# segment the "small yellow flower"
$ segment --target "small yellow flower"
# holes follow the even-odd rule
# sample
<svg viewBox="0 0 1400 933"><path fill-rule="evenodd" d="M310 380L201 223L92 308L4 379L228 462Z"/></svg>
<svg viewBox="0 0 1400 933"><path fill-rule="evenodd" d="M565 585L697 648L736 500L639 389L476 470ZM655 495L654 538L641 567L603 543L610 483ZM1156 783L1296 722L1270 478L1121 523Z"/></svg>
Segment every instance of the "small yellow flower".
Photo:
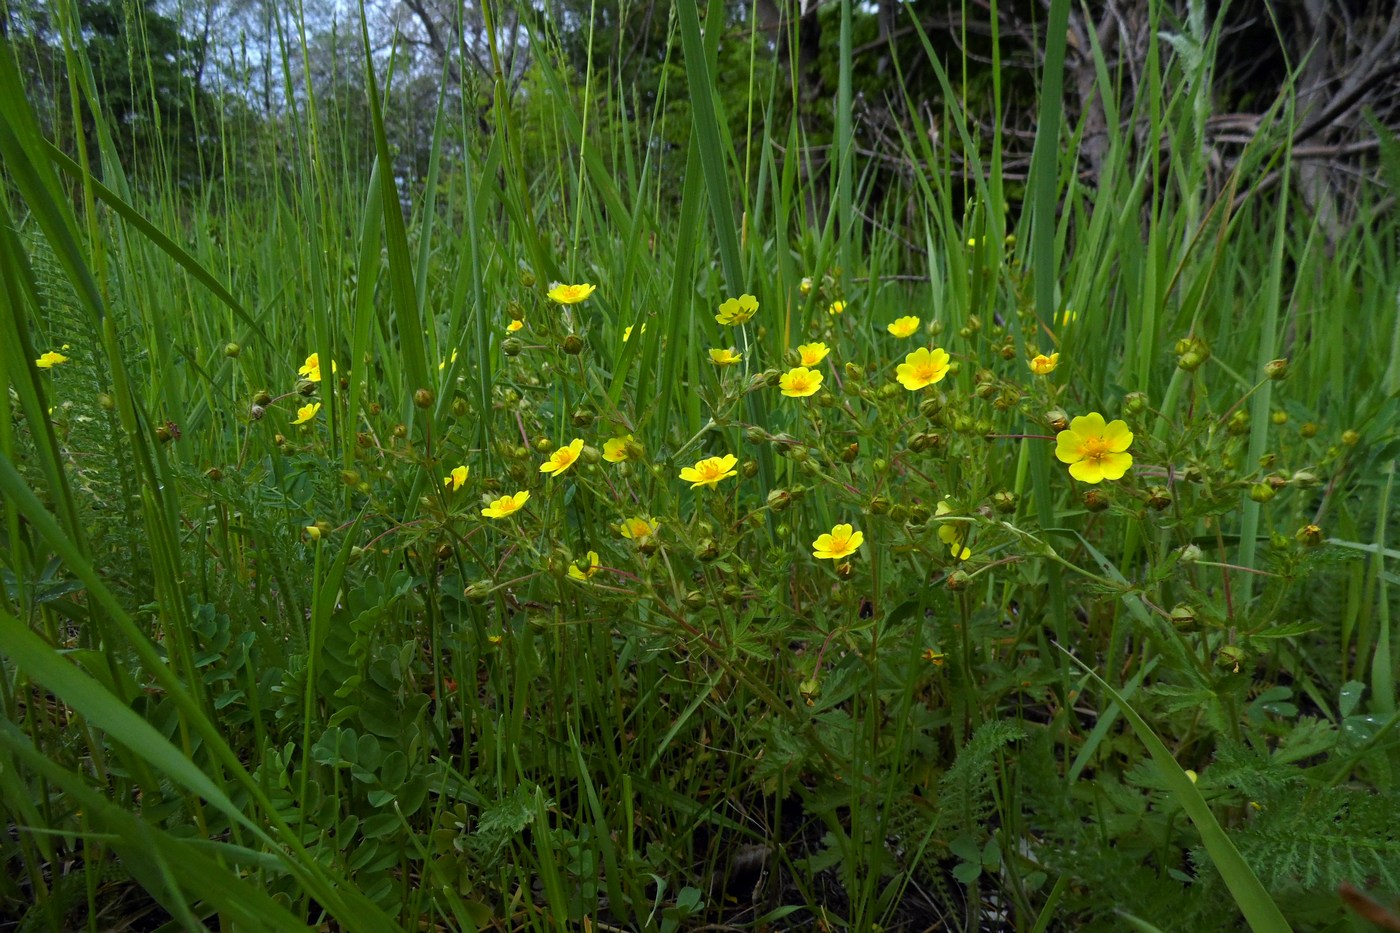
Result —
<svg viewBox="0 0 1400 933"><path fill-rule="evenodd" d="M512 320L507 324L506 329L509 333L513 333L517 332L523 328L524 324L522 320Z"/></svg>
<svg viewBox="0 0 1400 933"><path fill-rule="evenodd" d="M1038 354L1027 362L1032 373L1043 376L1052 373L1057 366L1059 361L1059 352L1053 352L1047 356L1044 354Z"/></svg>
<svg viewBox="0 0 1400 933"><path fill-rule="evenodd" d="M292 423L295 425L307 424L315 418L321 407L321 403L316 402L301 406L298 410L297 417Z"/></svg>
<svg viewBox="0 0 1400 933"><path fill-rule="evenodd" d="M863 532L853 530L852 524L844 523L835 525L830 533L820 535L813 543L813 555L819 559L840 560L852 554L863 544L864 538Z"/></svg>
<svg viewBox="0 0 1400 933"><path fill-rule="evenodd" d="M584 442L581 438L575 438L571 443L552 452L547 461L540 466L540 472L558 476L571 467L579 458L583 450Z"/></svg>
<svg viewBox="0 0 1400 933"><path fill-rule="evenodd" d="M945 659L945 654L937 651L930 647L926 647L922 653L922 658L935 666L943 666Z"/></svg>
<svg viewBox="0 0 1400 933"><path fill-rule="evenodd" d="M737 457L731 454L727 454L721 457L713 457L700 460L692 467L681 468L680 479L692 484L692 489L707 485L714 486L725 478L737 475L736 469Z"/></svg>
<svg viewBox="0 0 1400 933"><path fill-rule="evenodd" d="M936 348L931 351L927 348L920 348L906 355L905 362L898 365L896 372L898 381L908 390L915 391L941 381L947 374L949 367L949 355L941 348Z"/></svg>
<svg viewBox="0 0 1400 933"><path fill-rule="evenodd" d="M1123 420L1116 420L1106 423L1101 413L1093 412L1073 418L1068 429L1057 434L1056 458L1069 465L1070 475L1083 482L1095 484L1105 479L1118 480L1124 475L1133 462L1132 455L1126 452L1133 439L1133 435Z"/></svg>
<svg viewBox="0 0 1400 933"><path fill-rule="evenodd" d="M305 530L309 539L312 541L319 541L323 535L319 525L311 525L305 526Z"/></svg>
<svg viewBox="0 0 1400 933"><path fill-rule="evenodd" d="M755 314L758 308L758 301L756 297L750 294L744 294L737 298L729 298L721 304L715 317L716 321L723 325L735 326L743 324L750 320Z"/></svg>
<svg viewBox="0 0 1400 933"><path fill-rule="evenodd" d="M1075 322L1077 318L1077 312L1067 306L1057 315L1056 320L1057 325L1061 327L1065 327Z"/></svg>
<svg viewBox="0 0 1400 933"><path fill-rule="evenodd" d="M602 457L609 462L618 463L633 459L628 448L635 442L632 434L614 437L606 441L605 440Z"/></svg>
<svg viewBox="0 0 1400 933"><path fill-rule="evenodd" d="M314 382L322 381L321 367L318 353L312 353L306 359L302 367L298 368L298 374L309 381ZM333 375L337 370L336 361L332 360L331 365Z"/></svg>
<svg viewBox="0 0 1400 933"><path fill-rule="evenodd" d="M1196 771L1189 769L1187 769L1183 772L1194 785L1198 782L1198 775Z"/></svg>
<svg viewBox="0 0 1400 933"><path fill-rule="evenodd" d="M897 319L888 325L887 329L890 334L901 339L908 338L916 333L920 324L920 319L915 316L905 316Z"/></svg>
<svg viewBox="0 0 1400 933"><path fill-rule="evenodd" d="M941 541L949 546L951 555L959 560L967 560L971 555L970 549L964 545L967 530L964 524L948 522L939 524L938 531L938 536ZM953 510L945 501L939 501L936 506L935 515L940 516L952 514Z"/></svg>
<svg viewBox="0 0 1400 933"><path fill-rule="evenodd" d="M811 277L803 277L800 281L799 287L800 293L804 296L810 294L813 286L813 281Z"/></svg>
<svg viewBox="0 0 1400 933"><path fill-rule="evenodd" d="M487 507L482 509L481 514L485 517L496 519L504 518L520 510L530 497L530 491L524 490L512 495L506 495L496 499Z"/></svg>
<svg viewBox="0 0 1400 933"><path fill-rule="evenodd" d="M708 351L710 359L716 366L725 367L733 365L742 361L743 357L733 348L721 349L713 348Z"/></svg>
<svg viewBox="0 0 1400 933"><path fill-rule="evenodd" d="M817 366L830 352L828 346L820 341L797 346L797 351L800 357L801 365L805 367Z"/></svg>
<svg viewBox="0 0 1400 933"><path fill-rule="evenodd" d="M439 366L439 371L444 370L449 363L455 364L458 358L458 350L454 348L451 353L450 360L440 361Z"/></svg>
<svg viewBox="0 0 1400 933"><path fill-rule="evenodd" d="M461 488L465 483L469 474L469 467L465 465L460 465L452 470L449 475L443 478L444 485L454 492Z"/></svg>
<svg viewBox="0 0 1400 933"><path fill-rule="evenodd" d="M622 336L623 342L630 341L629 340L634 328L630 325L625 328ZM640 333L645 333L647 324L643 323L640 329Z"/></svg>
<svg viewBox="0 0 1400 933"><path fill-rule="evenodd" d="M816 393L820 388L824 378L821 372L812 370L805 367L796 367L781 375L780 385L783 396L795 398L808 397Z"/></svg>
<svg viewBox="0 0 1400 933"><path fill-rule="evenodd" d="M37 368L50 369L55 366L63 364L69 361L68 357L56 351L47 351L34 361Z"/></svg>
<svg viewBox="0 0 1400 933"><path fill-rule="evenodd" d="M487 635L488 642L493 646L499 645L503 639L503 635L499 633L491 633Z"/></svg>
<svg viewBox="0 0 1400 933"><path fill-rule="evenodd" d="M587 554L588 565L586 570L579 567L577 563L570 563L567 573L569 577L581 581L591 578L596 574L600 566L599 554L591 549Z"/></svg>
<svg viewBox="0 0 1400 933"><path fill-rule="evenodd" d="M847 302L843 300L838 300L833 302L828 306L827 311L828 314L834 316L843 313L847 306Z"/></svg>
<svg viewBox="0 0 1400 933"><path fill-rule="evenodd" d="M569 284L553 283L547 294L550 299L560 304L567 305L575 304L588 299L597 287L590 284Z"/></svg>
<svg viewBox="0 0 1400 933"><path fill-rule="evenodd" d="M624 520L618 528L620 535L624 538L641 542L655 534L659 528L659 521L643 517L633 517Z"/></svg>

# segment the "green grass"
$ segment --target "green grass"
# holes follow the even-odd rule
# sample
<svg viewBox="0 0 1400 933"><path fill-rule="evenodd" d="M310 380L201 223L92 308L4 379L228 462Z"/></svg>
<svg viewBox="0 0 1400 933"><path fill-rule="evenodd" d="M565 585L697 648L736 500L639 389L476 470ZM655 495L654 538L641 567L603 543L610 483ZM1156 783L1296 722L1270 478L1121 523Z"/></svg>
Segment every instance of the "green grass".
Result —
<svg viewBox="0 0 1400 933"><path fill-rule="evenodd" d="M44 136L11 53L0 54L0 314L3 692L0 911L39 929L107 929L104 911L153 909L174 928L379 929L691 929L715 922L763 928L928 929L1368 929L1336 895L1343 881L1392 906L1400 892L1390 525L1398 371L1382 352L1400 339L1395 210L1367 202L1336 244L1311 227L1287 183L1293 106L1286 94L1226 178L1216 178L1199 146L1219 33L1202 20L1160 22L1189 36L1154 41L1138 96L1094 49L1109 136L1098 179L1079 177L1080 124L1060 119L1066 2L1050 4L1038 138L1027 181L1007 181L1001 127L988 138L959 106L968 66L920 42L945 94L931 127L917 106L892 152L906 170L891 174L859 150L852 118L853 3L836 17L837 120L821 143L754 23L726 21L726 4L677 4L662 97L641 109L602 48L581 77L552 57L558 24L526 20L538 49L524 95L499 80L480 91L494 134L481 136L465 99L438 95L426 172L405 183L387 123L402 75L373 56L349 111L299 81L312 36L287 34L278 64L285 95L305 105L264 133L221 127L219 161L194 189L174 183L171 152L125 168L104 119L95 118L98 161ZM1056 428L1093 410L1128 424L1134 468L1120 480L1085 485L1054 457ZM799 343L829 346L816 395L785 398L777 386ZM955 365L939 383L910 392L894 369L918 346L946 348ZM66 62L79 109L102 112L81 41ZM816 560L812 542L841 522L865 540L847 559ZM691 490L680 469L730 453L736 475ZM745 292L759 299L752 322L722 327L718 305ZM597 284L585 302L562 307L545 297L552 281ZM584 456L555 478L538 467L577 437ZM531 498L514 516L487 519L482 506L521 490ZM742 116L719 75L745 61ZM906 313L922 318L917 335L896 339L885 326ZM602 460L606 440L631 434L627 462ZM654 535L626 538L618 529L636 517L660 522ZM1033 376L1029 356L1059 352L1053 374ZM737 347L741 364L715 367L709 348ZM39 354L61 348L67 363L39 369ZM457 465L471 468L460 490L442 482ZM323 379L297 378L315 352Z"/></svg>

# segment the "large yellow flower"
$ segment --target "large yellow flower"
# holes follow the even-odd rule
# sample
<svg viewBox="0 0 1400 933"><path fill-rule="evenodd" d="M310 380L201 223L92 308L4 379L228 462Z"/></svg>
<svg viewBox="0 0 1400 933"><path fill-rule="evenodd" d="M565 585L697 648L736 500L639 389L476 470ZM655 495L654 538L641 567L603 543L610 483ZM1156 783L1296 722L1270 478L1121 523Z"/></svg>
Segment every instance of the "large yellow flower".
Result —
<svg viewBox="0 0 1400 933"><path fill-rule="evenodd" d="M633 517L624 520L618 527L619 532L622 537L630 540L643 541L655 534L659 528L659 521L643 517Z"/></svg>
<svg viewBox="0 0 1400 933"><path fill-rule="evenodd" d="M49 369L68 362L69 358L56 351L47 351L35 360L35 364L38 368Z"/></svg>
<svg viewBox="0 0 1400 933"><path fill-rule="evenodd" d="M920 324L920 319L915 316L905 316L897 319L887 326L888 332L894 336L902 339L910 337L916 333Z"/></svg>
<svg viewBox="0 0 1400 933"><path fill-rule="evenodd" d="M742 361L743 357L737 352L735 348L713 348L708 351L710 359L716 366L725 367L733 365Z"/></svg>
<svg viewBox="0 0 1400 933"><path fill-rule="evenodd" d="M461 488L465 483L469 474L469 467L465 465L461 465L454 468L443 480L445 487L454 492Z"/></svg>
<svg viewBox="0 0 1400 933"><path fill-rule="evenodd" d="M575 438L571 443L552 452L547 461L540 466L540 472L558 476L571 467L579 458L583 450L584 442L582 438Z"/></svg>
<svg viewBox="0 0 1400 933"><path fill-rule="evenodd" d="M758 300L754 295L744 294L739 297L728 299L721 304L715 318L717 322L723 325L736 326L747 322L753 317L758 308Z"/></svg>
<svg viewBox="0 0 1400 933"><path fill-rule="evenodd" d="M628 434L611 438L604 443L602 457L609 462L618 463L632 459L631 448L635 446L634 435Z"/></svg>
<svg viewBox="0 0 1400 933"><path fill-rule="evenodd" d="M812 370L805 367L796 367L781 375L780 380L782 395L794 398L808 397L816 393L820 388L824 378L821 372Z"/></svg>
<svg viewBox="0 0 1400 933"><path fill-rule="evenodd" d="M1057 434L1056 458L1069 465L1070 475L1083 482L1095 484L1105 479L1118 480L1124 475L1133 462L1131 454L1126 452L1134 437L1123 420L1106 423L1101 413L1091 412L1086 415L1073 418L1068 429Z"/></svg>
<svg viewBox="0 0 1400 933"><path fill-rule="evenodd" d="M481 514L485 517L496 519L504 518L520 510L530 497L530 491L524 490L512 495L505 495L493 501L490 506L483 508Z"/></svg>
<svg viewBox="0 0 1400 933"><path fill-rule="evenodd" d="M962 523L939 523L938 538L950 547L950 555L960 560L967 560L971 555L971 551L964 543L967 533L967 527ZM942 516L952 514L953 510L945 501L939 501L936 506L935 515Z"/></svg>
<svg viewBox="0 0 1400 933"><path fill-rule="evenodd" d="M946 376L949 368L949 355L941 348L936 348L931 351L927 348L920 348L906 355L905 362L898 365L896 372L898 381L908 390L915 391L940 381Z"/></svg>
<svg viewBox="0 0 1400 933"><path fill-rule="evenodd" d="M1027 362L1032 373L1039 375L1047 375L1054 371L1058 364L1059 360L1059 352L1053 352L1047 356L1044 354L1038 354Z"/></svg>
<svg viewBox="0 0 1400 933"><path fill-rule="evenodd" d="M569 284L553 283L547 294L550 299L560 304L571 305L584 301L596 290L596 286L589 284Z"/></svg>
<svg viewBox="0 0 1400 933"><path fill-rule="evenodd" d="M820 535L813 543L813 555L819 559L840 560L855 552L863 543L864 539L863 532L853 530L852 524L844 523L835 525L830 533Z"/></svg>
<svg viewBox="0 0 1400 933"><path fill-rule="evenodd" d="M801 365L805 367L817 366L830 352L828 346L822 342L815 342L801 345L797 347Z"/></svg>
<svg viewBox="0 0 1400 933"><path fill-rule="evenodd" d="M578 562L570 564L567 572L569 577L581 581L585 581L593 577L597 572L600 566L600 559L597 551L589 550L587 554L587 569L580 569Z"/></svg>
<svg viewBox="0 0 1400 933"><path fill-rule="evenodd" d="M315 418L321 407L321 403L316 402L299 407L297 417L292 423L295 425L300 425L308 423Z"/></svg>
<svg viewBox="0 0 1400 933"><path fill-rule="evenodd" d="M736 469L737 457L731 454L727 454L721 457L713 457L700 460L692 467L681 468L680 479L692 484L692 489L707 485L714 486L725 478L737 475Z"/></svg>

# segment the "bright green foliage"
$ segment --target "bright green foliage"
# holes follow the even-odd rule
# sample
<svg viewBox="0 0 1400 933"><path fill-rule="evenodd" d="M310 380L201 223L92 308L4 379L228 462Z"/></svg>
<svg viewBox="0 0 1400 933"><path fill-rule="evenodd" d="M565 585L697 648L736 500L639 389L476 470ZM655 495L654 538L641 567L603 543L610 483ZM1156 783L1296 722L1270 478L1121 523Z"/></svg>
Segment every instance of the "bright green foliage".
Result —
<svg viewBox="0 0 1400 933"><path fill-rule="evenodd" d="M0 378L0 810L0 909L41 930L147 909L180 925L252 929L688 929L708 924L857 929L1348 929L1343 881L1390 906L1398 896L1391 508L1400 379L1386 348L1400 345L1394 210L1368 185L1336 239L1298 219L1290 96L1220 165L1202 148L1220 32L1157 3L1141 93L1103 61L1093 83L1110 113L1087 179L1072 114L1023 175L992 116L1011 89L910 19L886 59L910 125L872 142L852 113L808 114L802 81L868 101L878 86L860 60L883 35L861 4L822 5L827 57L789 67L756 23L719 2L641 21L605 12L591 33L559 28L596 12L572 1L557 22L522 14L520 29L543 50L519 73L491 73L430 94L416 59L386 60L370 31L290 32L275 62L291 105L248 134L217 135L218 158L183 186L172 168L190 149L120 138L121 117L100 107L87 161L29 106L14 57L0 52ZM348 46L354 79L327 91L298 64ZM781 393L801 345L825 344L817 391ZM1057 36L1039 67L1046 87L1071 53ZM548 298L553 282L598 287L570 305ZM728 457L709 484L680 480L702 460ZM73 58L106 72L98 30ZM549 476L539 467L578 438L579 455ZM126 148L170 150L153 168Z"/></svg>

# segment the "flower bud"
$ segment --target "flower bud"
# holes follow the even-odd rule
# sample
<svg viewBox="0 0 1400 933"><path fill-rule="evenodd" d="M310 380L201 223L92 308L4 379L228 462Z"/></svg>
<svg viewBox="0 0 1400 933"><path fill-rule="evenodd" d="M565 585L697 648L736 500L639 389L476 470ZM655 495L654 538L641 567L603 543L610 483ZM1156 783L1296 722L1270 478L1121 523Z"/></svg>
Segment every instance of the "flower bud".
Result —
<svg viewBox="0 0 1400 933"><path fill-rule="evenodd" d="M1241 664L1247 657L1245 651L1236 645L1224 645L1218 650L1215 662L1221 668L1232 668L1234 673L1239 673Z"/></svg>
<svg viewBox="0 0 1400 933"><path fill-rule="evenodd" d="M1264 369L1265 374L1269 379L1277 381L1286 378L1289 368L1289 361L1286 359L1275 359L1265 364Z"/></svg>
<svg viewBox="0 0 1400 933"><path fill-rule="evenodd" d="M707 600L705 594L697 590L690 590L683 597L683 604L689 609L693 611L699 611L705 608L707 604Z"/></svg>
<svg viewBox="0 0 1400 933"><path fill-rule="evenodd" d="M769 492L766 499L767 506L771 511L780 512L786 510L791 503L792 497L790 493L783 489L774 489Z"/></svg>
<svg viewBox="0 0 1400 933"><path fill-rule="evenodd" d="M582 352L584 345L582 338L575 334L569 334L565 338L560 348L567 354L572 355L578 355Z"/></svg>
<svg viewBox="0 0 1400 933"><path fill-rule="evenodd" d="M587 465L596 465L601 459L601 454L596 447L589 445L585 445L580 455L580 459Z"/></svg>
<svg viewBox="0 0 1400 933"><path fill-rule="evenodd" d="M1323 532L1319 525L1312 524L1307 524L1299 529L1295 535L1297 541L1306 547L1314 547L1322 543L1323 539Z"/></svg>
<svg viewBox="0 0 1400 933"><path fill-rule="evenodd" d="M156 428L155 433L156 439L162 443L168 443L174 438L174 434L169 427L165 425L161 425Z"/></svg>
<svg viewBox="0 0 1400 933"><path fill-rule="evenodd" d="M1289 420L1289 416L1287 412L1282 410L1276 410L1271 413L1270 417L1271 423L1277 426L1281 426L1287 424Z"/></svg>
<svg viewBox="0 0 1400 933"><path fill-rule="evenodd" d="M286 442L285 436L280 433L274 434L273 442L275 446L280 447L284 446Z"/></svg>
<svg viewBox="0 0 1400 933"><path fill-rule="evenodd" d="M973 333L980 331L982 327L982 323L979 316L972 314L967 317L964 325Z"/></svg>
<svg viewBox="0 0 1400 933"><path fill-rule="evenodd" d="M884 400L890 400L900 395L905 391L902 387L895 383L885 383L878 389L877 398Z"/></svg>
<svg viewBox="0 0 1400 933"><path fill-rule="evenodd" d="M482 580L471 582L464 590L464 596L469 600L477 602L482 602L487 600L491 597L492 586L488 581Z"/></svg>
<svg viewBox="0 0 1400 933"><path fill-rule="evenodd" d="M919 411L922 416L930 419L941 412L945 403L945 398L941 393L937 393L922 400L919 405Z"/></svg>
<svg viewBox="0 0 1400 933"><path fill-rule="evenodd" d="M1124 397L1123 404L1123 411L1129 415L1137 415L1146 410L1148 402L1147 394L1140 392L1131 392Z"/></svg>
<svg viewBox="0 0 1400 933"><path fill-rule="evenodd" d="M1179 562L1183 563L1192 564L1200 561L1204 555L1202 549L1198 546L1194 544L1189 544L1179 549Z"/></svg>
<svg viewBox="0 0 1400 933"><path fill-rule="evenodd" d="M1360 434L1355 430L1348 429L1344 431L1341 437L1342 444L1348 447L1354 447L1360 442Z"/></svg>
<svg viewBox="0 0 1400 933"><path fill-rule="evenodd" d="M517 300L512 300L507 303L506 311L510 319L514 321L522 321L524 318L524 308ZM533 285L533 276L531 276L532 282Z"/></svg>
<svg viewBox="0 0 1400 933"><path fill-rule="evenodd" d="M888 461L882 458L877 458L872 462L872 467L876 475L882 475L887 472L889 466Z"/></svg>
<svg viewBox="0 0 1400 933"><path fill-rule="evenodd" d="M804 445L795 445L786 449L786 454L787 458L795 462L800 463L805 462L809 457L809 451Z"/></svg>
<svg viewBox="0 0 1400 933"><path fill-rule="evenodd" d="M420 409L427 409L432 407L435 398L434 394L431 390L424 388L419 388L414 392L413 401L414 405Z"/></svg>
<svg viewBox="0 0 1400 933"><path fill-rule="evenodd" d="M1016 358L1017 354L1016 347L1012 344L1008 343L1003 345L1000 349L1000 354L1003 359L1008 361Z"/></svg>
<svg viewBox="0 0 1400 933"><path fill-rule="evenodd" d="M1299 488L1312 488L1316 486L1320 483L1320 479L1314 473L1304 470L1299 470L1294 473L1290 480L1291 484Z"/></svg>
<svg viewBox="0 0 1400 933"><path fill-rule="evenodd" d="M516 338L512 337L502 341L501 348L504 355L508 357L514 357L519 355L523 348L522 342Z"/></svg>
<svg viewBox="0 0 1400 933"><path fill-rule="evenodd" d="M1252 500L1257 503L1266 503L1272 500L1276 495L1275 489L1267 483L1255 483L1251 488L1249 495Z"/></svg>
<svg viewBox="0 0 1400 933"><path fill-rule="evenodd" d="M1287 486L1289 481L1288 479L1279 474L1270 474L1264 481L1273 489L1277 491Z"/></svg>
<svg viewBox="0 0 1400 933"><path fill-rule="evenodd" d="M840 459L845 463L851 463L855 461L859 453L859 443L853 442L843 449L840 455Z"/></svg>
<svg viewBox="0 0 1400 933"><path fill-rule="evenodd" d="M865 375L864 370L854 362L846 362L844 368L844 370L847 380L852 383L859 383L864 381Z"/></svg>
<svg viewBox="0 0 1400 933"><path fill-rule="evenodd" d="M251 420L261 420L265 415L266 410L263 406L255 404L250 407L249 414Z"/></svg>
<svg viewBox="0 0 1400 933"><path fill-rule="evenodd" d="M588 428L592 426L595 420L595 414L590 410L583 408L579 408L574 411L572 415L572 422L575 427L582 428Z"/></svg>
<svg viewBox="0 0 1400 933"><path fill-rule="evenodd" d="M1058 433L1069 429L1069 418L1066 412L1060 409L1056 409L1046 413L1046 424L1054 431Z"/></svg>
<svg viewBox="0 0 1400 933"><path fill-rule="evenodd" d="M908 507L898 503L891 506L887 506L890 519L897 524L903 524L908 521L910 511ZM871 509L873 512L874 503L872 503Z"/></svg>
<svg viewBox="0 0 1400 933"><path fill-rule="evenodd" d="M1170 618L1173 626L1181 630L1190 632L1197 630L1197 619L1196 614L1192 608L1183 604L1179 604L1170 611Z"/></svg>
<svg viewBox="0 0 1400 933"><path fill-rule="evenodd" d="M1239 436L1248 432L1250 424L1250 418L1248 412L1242 408L1233 413L1227 423L1226 427L1227 433L1233 436Z"/></svg>
<svg viewBox="0 0 1400 933"><path fill-rule="evenodd" d="M1314 422L1305 422L1299 429L1299 433L1303 438L1310 439L1317 435L1319 428Z"/></svg>
<svg viewBox="0 0 1400 933"><path fill-rule="evenodd" d="M753 478L759 471L759 465L756 460L749 459L743 462L740 467L740 472L743 477L748 478Z"/></svg>
<svg viewBox="0 0 1400 933"><path fill-rule="evenodd" d="M1092 513L1102 512L1110 506L1110 501L1108 496L1098 490L1087 490L1082 497L1082 503L1086 510Z"/></svg>
<svg viewBox="0 0 1400 933"><path fill-rule="evenodd" d="M469 407L465 399L455 398L452 404L451 409L452 414L457 418L461 418L468 415Z"/></svg>
<svg viewBox="0 0 1400 933"><path fill-rule="evenodd" d="M1210 350L1207 344L1199 338L1194 336L1184 338L1178 341L1175 348L1178 355L1178 367L1186 371L1192 372L1199 368L1210 356Z"/></svg>
<svg viewBox="0 0 1400 933"><path fill-rule="evenodd" d="M922 525L927 523L931 517L931 513L928 507L921 503L914 503L908 507L908 519L911 524Z"/></svg>
<svg viewBox="0 0 1400 933"><path fill-rule="evenodd" d="M994 383L986 382L977 385L973 393L979 398L984 400L989 399L998 394L998 389Z"/></svg>
<svg viewBox="0 0 1400 933"><path fill-rule="evenodd" d="M1001 514L1010 514L1016 511L1018 500L1014 492L1002 490L996 493L992 496L992 502L994 510Z"/></svg>
<svg viewBox="0 0 1400 933"><path fill-rule="evenodd" d="M353 487L358 486L361 481L360 475L356 470L346 469L339 472L340 480L344 485Z"/></svg>
<svg viewBox="0 0 1400 933"><path fill-rule="evenodd" d="M891 509L891 501L885 496L881 495L877 495L870 501L867 511L873 515L882 515L890 513Z"/></svg>
<svg viewBox="0 0 1400 933"><path fill-rule="evenodd" d="M272 403L272 396L265 390L261 390L253 396L253 403L265 407Z"/></svg>
<svg viewBox="0 0 1400 933"><path fill-rule="evenodd" d="M719 556L719 552L717 544L713 538L706 537L700 540L694 548L694 556L699 560L703 562L709 562L715 560Z"/></svg>
<svg viewBox="0 0 1400 933"><path fill-rule="evenodd" d="M955 570L946 577L946 584L949 590L956 592L965 590L971 582L970 576L965 572L961 570Z"/></svg>
<svg viewBox="0 0 1400 933"><path fill-rule="evenodd" d="M1149 508L1158 511L1162 511L1168 508L1171 504L1173 500L1171 495L1167 488L1162 486L1152 486L1148 493L1147 504Z"/></svg>
<svg viewBox="0 0 1400 933"><path fill-rule="evenodd" d="M929 445L927 434L919 433L910 438L908 446L910 450L916 453L921 453L927 450Z"/></svg>
<svg viewBox="0 0 1400 933"><path fill-rule="evenodd" d="M212 467L205 471L206 478L213 482L218 482L222 480L224 475L221 469L216 467Z"/></svg>
<svg viewBox="0 0 1400 933"><path fill-rule="evenodd" d="M97 402L102 410L110 412L115 409L115 402L111 395L104 393L100 393L97 398Z"/></svg>
<svg viewBox="0 0 1400 933"><path fill-rule="evenodd" d="M309 380L301 379L296 383L296 392L304 397L309 397L316 394L318 390L318 384Z"/></svg>
<svg viewBox="0 0 1400 933"><path fill-rule="evenodd" d="M227 358L233 359L238 358L241 353L241 346L234 342L230 342L225 345L224 354Z"/></svg>

